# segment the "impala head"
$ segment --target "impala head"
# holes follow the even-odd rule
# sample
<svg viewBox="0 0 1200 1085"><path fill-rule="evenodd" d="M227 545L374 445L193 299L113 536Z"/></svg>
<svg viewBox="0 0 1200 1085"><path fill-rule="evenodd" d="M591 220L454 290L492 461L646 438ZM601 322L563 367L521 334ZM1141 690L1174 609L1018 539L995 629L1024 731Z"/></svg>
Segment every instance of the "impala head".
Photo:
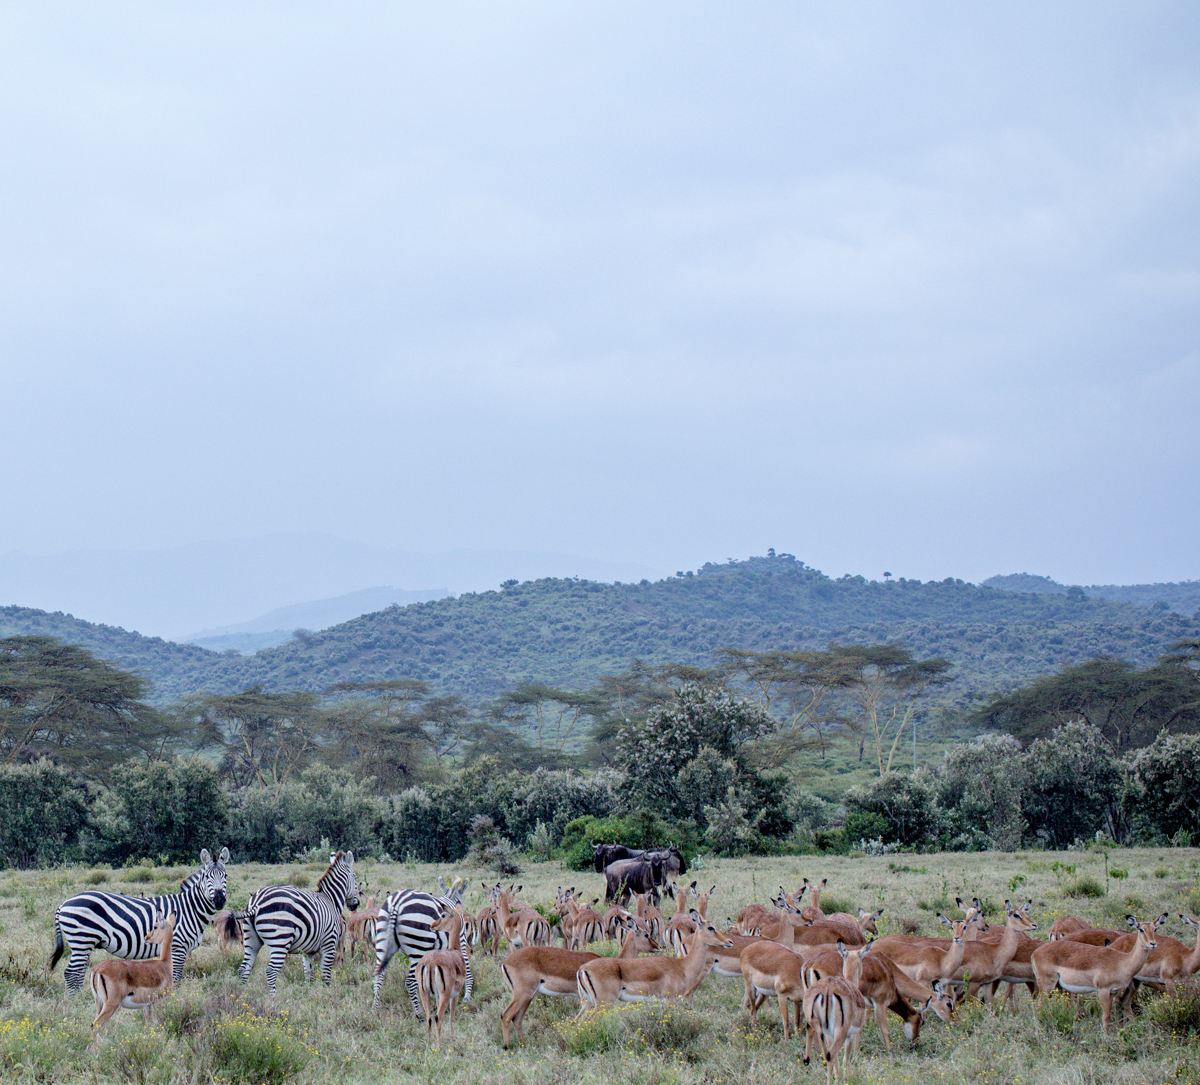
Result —
<svg viewBox="0 0 1200 1085"><path fill-rule="evenodd" d="M918 1007L918 1013L923 1016L927 1010L932 1009L938 1017L948 1024L953 1022L955 1011L955 987L951 984L946 984L939 980L934 983L934 993L922 1006Z"/></svg>
<svg viewBox="0 0 1200 1085"><path fill-rule="evenodd" d="M157 915L155 925L151 932L146 938L147 943L162 944L172 935L177 921L177 915L174 911L165 917L160 911Z"/></svg>
<svg viewBox="0 0 1200 1085"><path fill-rule="evenodd" d="M939 914L937 918L941 922L952 927L952 939L954 943L959 944L964 941L967 920L952 920L943 914Z"/></svg>
<svg viewBox="0 0 1200 1085"><path fill-rule="evenodd" d="M870 912L859 909L859 925L862 930L878 936L879 932L875 921L885 912L883 907L874 912Z"/></svg>
<svg viewBox="0 0 1200 1085"><path fill-rule="evenodd" d="M1132 924L1137 931L1138 943L1146 945L1151 951L1157 947L1156 937L1157 927L1167 919L1167 913L1163 913L1155 920L1142 923L1137 920L1135 915L1126 918L1132 920Z"/></svg>
<svg viewBox="0 0 1200 1085"><path fill-rule="evenodd" d="M225 906L227 899L227 874L225 864L231 859L228 847L222 849L215 863L207 849L202 850L200 857L200 869L183 882L180 890L184 890L190 885L195 885L203 897L212 903L214 910L219 910Z"/></svg>
<svg viewBox="0 0 1200 1085"><path fill-rule="evenodd" d="M711 948L732 949L734 944L728 935L701 917L697 911L693 909L688 915L696 927L696 932L692 935L692 939L701 939L700 944ZM693 945L697 944L692 940Z"/></svg>
<svg viewBox="0 0 1200 1085"><path fill-rule="evenodd" d="M1005 900L1006 918L1006 926L1014 927L1021 932L1035 931L1038 929L1038 925L1029 918L1028 913L1032 905L1032 900L1030 899L1018 908L1009 901Z"/></svg>

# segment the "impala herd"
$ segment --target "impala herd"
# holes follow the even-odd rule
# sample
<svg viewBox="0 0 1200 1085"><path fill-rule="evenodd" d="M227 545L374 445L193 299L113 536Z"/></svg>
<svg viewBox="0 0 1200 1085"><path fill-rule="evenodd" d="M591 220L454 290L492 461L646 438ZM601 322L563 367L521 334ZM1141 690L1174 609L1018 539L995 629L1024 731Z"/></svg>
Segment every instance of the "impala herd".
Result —
<svg viewBox="0 0 1200 1085"><path fill-rule="evenodd" d="M633 912L615 903L601 911L573 889L559 889L553 908L560 946L552 944L554 929L544 913L519 901L521 886L485 887L486 906L475 916L465 910L461 900L470 883L457 880L438 897L410 891L388 895L382 908L371 898L342 922L340 960L362 948L375 963L376 1013L384 969L397 948L412 955L409 992L440 1047L443 1020L453 1029L456 1005L472 993L470 953L506 953L498 967L512 997L499 1015L504 1046L521 1037L525 1012L538 995L579 998L581 1015L624 1002L691 997L708 975L741 979L752 1029L764 1000L775 998L786 1041L804 1031L806 1063L815 1042L831 1085L856 1050L870 1011L890 1056L889 1013L899 1017L906 1038L916 1042L927 1011L951 1024L960 997L977 997L994 1008L1001 983L1006 985L1010 1009L1016 1014L1015 988L1025 984L1033 997L1056 990L1098 997L1105 1032L1116 1000L1120 1017L1132 1017L1132 997L1141 984L1172 992L1180 981L1200 969L1200 929L1191 947L1160 932L1168 914L1144 923L1128 915L1128 931L1096 929L1076 917L1057 918L1044 941L1030 936L1039 929L1030 916L1031 899L1018 906L1006 900L1004 925L995 929L986 922L980 901L957 901L963 918L937 917L949 929L944 939L896 933L876 938L882 910L826 913L819 907L824 881L787 892L782 886L770 905L750 904L719 929L707 916L715 887L675 886L676 912L668 919L640 892ZM148 1008L172 988L174 915L159 915L137 956L158 952L155 960L112 959L90 970L99 1028L120 1006ZM240 913L224 913L216 922L219 940L241 938ZM331 857L330 875L353 860L339 852ZM619 943L619 953L591 951L602 942ZM1197 929L1197 921L1181 915L1184 924ZM404 946L435 946L427 952Z"/></svg>

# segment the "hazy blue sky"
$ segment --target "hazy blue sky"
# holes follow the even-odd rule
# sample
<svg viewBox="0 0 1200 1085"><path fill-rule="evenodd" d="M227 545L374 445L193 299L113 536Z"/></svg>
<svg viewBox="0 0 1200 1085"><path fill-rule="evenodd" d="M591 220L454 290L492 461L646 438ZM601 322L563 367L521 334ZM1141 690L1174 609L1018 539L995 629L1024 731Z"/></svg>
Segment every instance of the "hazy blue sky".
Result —
<svg viewBox="0 0 1200 1085"><path fill-rule="evenodd" d="M0 552L155 549L286 532L318 532L405 551L550 551L673 570L779 548L831 573L973 579L1025 569L1074 584L1200 578L1200 354L1200 8L1188 3L1068 4L303 4L4 4L0 9L2 447Z"/></svg>

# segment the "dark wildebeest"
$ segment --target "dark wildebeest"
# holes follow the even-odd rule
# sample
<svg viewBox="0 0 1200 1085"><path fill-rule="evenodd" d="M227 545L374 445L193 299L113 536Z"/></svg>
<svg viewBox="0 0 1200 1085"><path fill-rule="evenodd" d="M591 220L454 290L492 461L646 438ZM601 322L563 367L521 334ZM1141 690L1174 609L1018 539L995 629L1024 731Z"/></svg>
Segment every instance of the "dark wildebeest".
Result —
<svg viewBox="0 0 1200 1085"><path fill-rule="evenodd" d="M636 858L619 860L609 865L605 870L606 886L605 904L618 902L623 906L627 904L631 893L648 893L656 907L661 899L660 888L665 887L669 895L674 895L673 887L668 883L666 864L661 854L656 852L645 859Z"/></svg>
<svg viewBox="0 0 1200 1085"><path fill-rule="evenodd" d="M668 876L673 879L687 872L687 864L679 848L671 842L665 848L647 849L635 849L619 844L593 844L594 856L594 868L597 873L602 873L614 862L626 859L647 859L654 854L660 854L667 866Z"/></svg>
<svg viewBox="0 0 1200 1085"><path fill-rule="evenodd" d="M611 863L621 860L633 858L644 858L646 853L641 849L633 849L621 844L593 844L594 854L594 868L597 873L603 873Z"/></svg>

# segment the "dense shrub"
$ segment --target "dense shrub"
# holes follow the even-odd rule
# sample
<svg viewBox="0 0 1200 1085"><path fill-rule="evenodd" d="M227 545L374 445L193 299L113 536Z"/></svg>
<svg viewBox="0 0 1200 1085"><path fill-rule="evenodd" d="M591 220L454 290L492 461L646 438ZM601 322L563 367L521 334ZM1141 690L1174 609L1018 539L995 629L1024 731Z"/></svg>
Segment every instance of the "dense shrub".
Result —
<svg viewBox="0 0 1200 1085"><path fill-rule="evenodd" d="M1142 824L1163 840L1171 840L1181 831L1190 833L1193 840L1200 839L1200 735L1171 735L1163 731L1150 746L1138 752L1132 759L1131 768L1137 791L1133 805Z"/></svg>
<svg viewBox="0 0 1200 1085"><path fill-rule="evenodd" d="M1023 812L1031 833L1048 847L1062 849L1080 839L1090 839L1099 829L1115 837L1115 821L1119 815L1122 791L1122 771L1102 733L1096 728L1082 721L1073 721L1057 728L1047 737L1036 740L1026 750L1023 758L1028 775L1028 783L1023 792Z"/></svg>
<svg viewBox="0 0 1200 1085"><path fill-rule="evenodd" d="M952 838L961 838L965 846L1012 850L1020 847L1025 830L1022 802L1029 775L1019 742L1009 735L996 736L988 735L968 744L960 744L947 751L937 774L937 798L946 820L946 830Z"/></svg>
<svg viewBox="0 0 1200 1085"><path fill-rule="evenodd" d="M847 826L855 814L876 814L886 823L886 830L872 833L872 837L882 835L885 841L894 841L906 846L924 846L937 840L942 828L942 818L937 806L933 780L927 771L922 770L916 774L888 773L869 786L850 788L844 800L847 811ZM858 837L847 829L847 835L855 842Z"/></svg>
<svg viewBox="0 0 1200 1085"><path fill-rule="evenodd" d="M0 865L22 869L60 861L77 847L81 832L87 824L90 797L86 786L77 775L43 758L33 763L18 765L0 765Z"/></svg>
<svg viewBox="0 0 1200 1085"><path fill-rule="evenodd" d="M214 767L196 758L177 758L171 761L125 762L113 768L110 787L99 796L94 811L93 830L85 837L84 850L87 860L119 864L131 859L147 857L174 862L193 862L203 848L213 849L227 842L228 802Z"/></svg>

